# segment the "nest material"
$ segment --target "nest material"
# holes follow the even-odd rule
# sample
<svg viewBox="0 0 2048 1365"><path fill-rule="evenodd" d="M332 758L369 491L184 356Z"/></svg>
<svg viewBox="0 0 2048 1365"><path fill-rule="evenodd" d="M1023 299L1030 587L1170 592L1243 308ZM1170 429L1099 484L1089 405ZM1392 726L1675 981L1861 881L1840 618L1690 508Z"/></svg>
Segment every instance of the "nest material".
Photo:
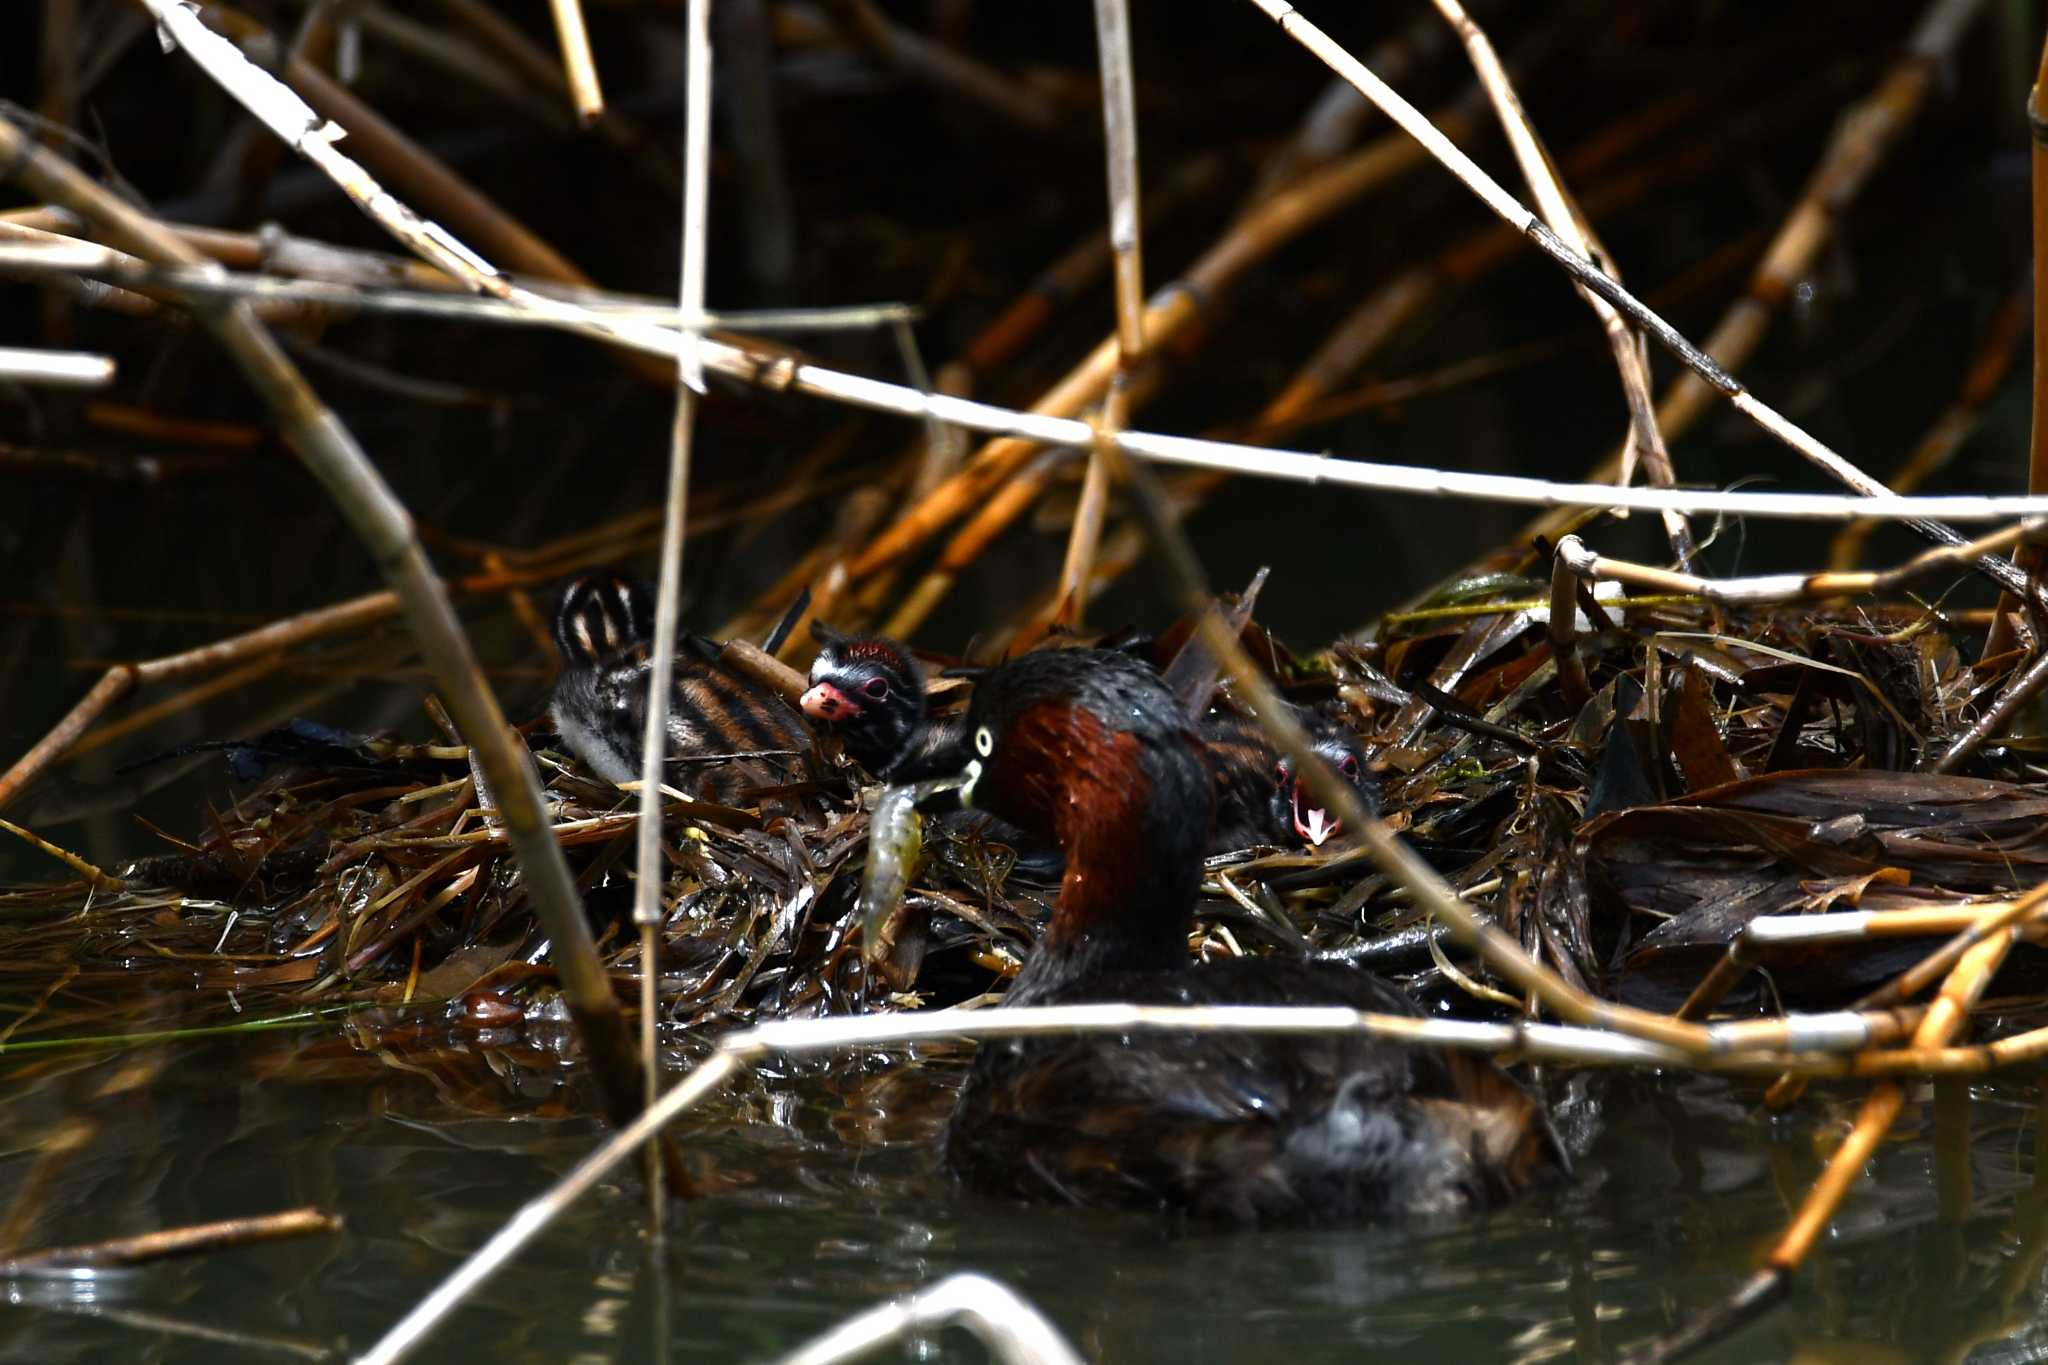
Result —
<svg viewBox="0 0 2048 1365"><path fill-rule="evenodd" d="M1581 644L1595 695L1575 708L1557 683L1550 642L1530 612L1469 606L1469 618L1386 628L1378 639L1303 656L1267 654L1290 695L1346 716L1372 747L1390 820L1466 895L1565 977L1607 996L1672 1009L1758 914L1961 905L2032 886L2048 853L2036 762L2021 741L1980 753L1972 777L1907 772L1962 731L2006 676L1965 667L1942 618L1921 610L1842 619L1791 609L1736 616L1687 605L1621 611ZM90 915L17 929L14 961L62 959L92 980L123 972L281 1004L447 1000L452 1021L493 1026L553 1016L545 947L502 836L479 810L462 763L390 746L348 765L302 756L218 813L191 847L126 868L127 891L94 897ZM752 810L679 802L671 809L659 995L667 1022L694 1029L766 1018L960 1002L997 988L1027 953L1052 897L974 817L934 821L882 966L863 971L855 910L871 799L856 770L820 751L804 784L753 794ZM1482 1011L1515 1003L1474 963L1459 964L1388 882L1341 841L1320 851L1252 849L1212 859L1191 948L1198 953L1337 951ZM556 820L623 1002L636 998L640 951L623 926L628 909L632 803L543 748ZM1889 977L1928 946L1897 939L1768 952L1727 1005L1827 1008ZM2006 968L2009 983L2029 981L2039 963L2024 950ZM1388 677L1413 699L1385 703Z"/></svg>

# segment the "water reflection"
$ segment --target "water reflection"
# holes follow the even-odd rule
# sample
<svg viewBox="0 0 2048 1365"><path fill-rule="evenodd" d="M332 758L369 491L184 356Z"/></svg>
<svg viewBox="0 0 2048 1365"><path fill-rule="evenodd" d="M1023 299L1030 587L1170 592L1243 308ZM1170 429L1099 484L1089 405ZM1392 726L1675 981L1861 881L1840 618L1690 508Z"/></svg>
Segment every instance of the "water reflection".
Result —
<svg viewBox="0 0 2048 1365"><path fill-rule="evenodd" d="M1775 1234L1855 1110L1858 1091L1816 1089L1789 1119L1761 1114L1752 1088L1712 1078L1581 1075L1548 1084L1580 1169L1575 1181L1488 1216L1404 1227L1234 1233L1129 1215L1007 1206L960 1193L936 1169L932 1144L965 1054L957 1047L904 1059L867 1053L789 1067L738 1085L684 1135L690 1156L715 1193L676 1218L660 1268L640 1234L641 1202L629 1175L601 1188L443 1330L436 1359L739 1360L770 1357L872 1303L964 1268L996 1274L1038 1304L1093 1358L1114 1362L1372 1359L1605 1360L1675 1325L1728 1289ZM63 1284L12 1282L0 1332L4 1359L288 1357L360 1349L598 1137L571 1073L551 1077L547 1118L533 1115L534 1054L509 1067L453 1045L405 1047L362 1028L211 1041L171 1053L146 1091L110 1084L127 1061L77 1056L14 1065L0 1122L0 1199L28 1195L31 1242L72 1242L310 1202L346 1215L347 1233ZM2048 1352L2048 1316L2039 1305L2048 1198L2036 1185L2036 1086L2023 1078L1969 1089L1966 1162L1938 1161L1932 1088L1921 1090L1801 1278L1790 1304L1704 1359L2038 1359ZM42 1138L84 1116L98 1131L61 1162L47 1157ZM916 1347L915 1359L978 1360L980 1348L951 1332ZM1968 1186L1945 1219L1937 1188Z"/></svg>

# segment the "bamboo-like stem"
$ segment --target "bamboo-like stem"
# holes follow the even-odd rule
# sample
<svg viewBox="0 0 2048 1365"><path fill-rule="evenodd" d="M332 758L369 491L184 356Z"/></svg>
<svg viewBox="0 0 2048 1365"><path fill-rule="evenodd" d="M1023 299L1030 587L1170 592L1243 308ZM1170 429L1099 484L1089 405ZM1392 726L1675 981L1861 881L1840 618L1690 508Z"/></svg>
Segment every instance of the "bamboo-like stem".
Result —
<svg viewBox="0 0 2048 1365"><path fill-rule="evenodd" d="M1116 370L1102 408L1101 427L1110 435L1126 426L1132 378L1145 360L1144 301L1137 128L1127 0L1095 0L1109 199L1109 237L1113 260L1117 352ZM1091 449L1059 581L1055 621L1068 626L1080 624L1109 495L1109 456L1098 441Z"/></svg>
<svg viewBox="0 0 2048 1365"><path fill-rule="evenodd" d="M2028 93L2026 110L2030 141L2029 155L2033 273L2031 405L2028 488L2030 492L2048 491L2048 104L2044 104L2044 87L2048 87L2048 38L2044 40L2035 82ZM2001 597L1993 626L1986 639L1984 657L1992 657L2010 648L2013 614L2017 609L2019 592L2010 591ZM2042 559L2037 550L2019 561L2030 571L2038 568Z"/></svg>
<svg viewBox="0 0 2048 1365"><path fill-rule="evenodd" d="M1983 0L1929 0L1900 58L1867 97L1844 112L1795 205L1784 218L1742 296L1718 320L1702 347L1725 370L1739 370L1756 350L1799 279L1809 271L1871 177L1920 112ZM1690 429L1708 409L1716 389L1696 374L1686 373L1668 387L1656 410L1657 422L1667 441ZM1547 514L1526 524L1507 543L1519 548L1539 536L1553 540L1572 528L1573 517ZM1617 450L1590 473L1593 482L1615 478L1622 459Z"/></svg>
<svg viewBox="0 0 2048 1365"><path fill-rule="evenodd" d="M264 304L300 304L346 315L360 312L442 317L470 323L559 327L560 321L494 298L444 292L464 286L436 271L426 288L395 288L330 279L282 279L269 275L151 264L102 246L16 224L0 223L0 275L38 279L84 276L123 283L135 290L195 296L248 299ZM701 311L683 321L697 328L740 328L753 331L786 332L853 330L915 321L919 310L904 304L884 303L805 309ZM675 304L650 297L583 288L550 288L549 296L583 305L600 319L671 324L678 320ZM353 250L306 243L319 253L322 265L375 273L415 263ZM241 235L188 229L179 235L202 250L234 255Z"/></svg>
<svg viewBox="0 0 2048 1365"><path fill-rule="evenodd" d="M1507 73L1485 34L1457 0L1435 0L1436 7L1465 45L1482 84L1487 89L1524 178L1535 197L1544 221L1571 250L1595 263L1612 278L1621 278L1609 254L1596 242L1581 210L1571 199L1536 136ZM1621 381L1629 426L1628 451L1639 452L1655 483L1668 488L1675 485L1675 475L1656 420L1642 338L1624 320L1614 306L1580 282L1574 286L1593 311L1607 337ZM1690 571L1695 552L1692 532L1680 513L1667 512L1662 516L1678 567ZM1626 482L1628 462L1625 458L1622 482Z"/></svg>
<svg viewBox="0 0 2048 1365"><path fill-rule="evenodd" d="M1750 420L1841 483L1873 496L1888 492L1883 485L1758 398L1735 377L1581 253L1571 247L1479 167L1422 114L1284 0L1250 0L1287 34L1362 92L1413 137L1497 215L1565 269L1576 282L1605 299ZM2023 590L2025 578L2008 561L1984 560L1983 567L2008 589ZM1915 520L1909 523L1915 531L1941 544L1960 544L1961 535L1938 523ZM1981 0L1949 0L1948 11L1957 25L1971 16Z"/></svg>
<svg viewBox="0 0 2048 1365"><path fill-rule="evenodd" d="M1829 570L1811 574L1761 575L1729 579L1712 579L1601 555L1587 547L1577 535L1567 535L1557 543L1556 560L1582 578L1625 583L1661 592L1694 596L1729 605L1758 605L1885 592L1929 572L1966 568L1986 555L2033 541L2048 530L2048 522L2030 519L1959 545L1935 547L1887 570L1843 571Z"/></svg>
<svg viewBox="0 0 2048 1365"><path fill-rule="evenodd" d="M1630 1358L1638 1363L1675 1361L1739 1329L1780 1298L1904 1106L1905 1091L1897 1082L1885 1081L1866 1097L1857 1119L1760 1267L1729 1295L1679 1331ZM2013 941L2009 931L1977 943L1954 965L1940 995L1914 1030L1913 1049L1918 1053L1942 1048L1964 1025L1970 1011L2001 964Z"/></svg>
<svg viewBox="0 0 2048 1365"><path fill-rule="evenodd" d="M42 1249L17 1253L0 1261L0 1278L12 1278L73 1268L131 1266L182 1255L202 1254L256 1243L342 1230L343 1220L311 1206L276 1213L163 1229L155 1232L86 1245Z"/></svg>
<svg viewBox="0 0 2048 1365"><path fill-rule="evenodd" d="M640 1019L643 1081L648 1104L659 1094L657 996L665 872L661 839L664 773L668 750L668 723L679 620L690 467L697 395L704 384L696 346L699 336L687 322L679 322L683 342L678 354L670 465L658 575L656 613L641 760L640 818L636 834L635 919L641 948ZM693 318L702 312L705 290L711 90L710 0L690 0L686 14L687 70L683 214L680 238L679 319ZM645 1156L652 1223L657 1239L662 1231L661 1163L659 1145L650 1142Z"/></svg>
<svg viewBox="0 0 2048 1365"><path fill-rule="evenodd" d="M63 388L105 388L113 383L117 371L113 358L108 355L85 352L15 347L0 347L0 382Z"/></svg>
<svg viewBox="0 0 2048 1365"><path fill-rule="evenodd" d="M1583 707L1592 697L1590 683L1579 651L1576 626L1578 577L1568 562L1561 544L1554 554L1547 633L1558 671L1558 680L1567 704L1574 708Z"/></svg>
<svg viewBox="0 0 2048 1365"><path fill-rule="evenodd" d="M434 574L408 515L338 418L326 408L244 303L198 314L272 411L296 453L329 493L396 594L429 670L491 785L538 915L546 927L564 991L615 1122L631 1117L639 1097L623 1020L601 965L569 869L548 827L530 754L511 730L480 672L441 582ZM10 121L0 120L0 163L33 192L93 219L115 244L138 255L182 265L198 265L199 256L174 236L61 160L36 147Z"/></svg>
<svg viewBox="0 0 2048 1365"><path fill-rule="evenodd" d="M883 1346L924 1338L952 1325L977 1337L998 1365L1085 1365L1082 1358L1043 1314L1009 1287L980 1274L955 1273L931 1285L858 1314L792 1352L778 1358L774 1365L835 1365L867 1358Z"/></svg>
<svg viewBox="0 0 2048 1365"><path fill-rule="evenodd" d="M587 128L604 115L605 104L580 0L549 0L562 56L563 65L579 122Z"/></svg>
<svg viewBox="0 0 2048 1365"><path fill-rule="evenodd" d="M107 891L117 891L125 888L125 882L108 874L82 857L45 840L31 831L4 819L0 819L0 830L22 840L77 872L92 889Z"/></svg>
<svg viewBox="0 0 2048 1365"><path fill-rule="evenodd" d="M1987 322L1977 348L1967 368L1956 398L1926 430L1906 460L1895 470L1889 482L1895 492L1914 493L1945 466L1979 428L1986 405L1997 395L2009 370L2019 341L2026 336L2033 301L2031 278L2023 287L2012 290ZM1856 569L1873 525L1859 522L1842 529L1830 547L1829 566L1838 572ZM2032 551L2022 548L2014 558L2024 565Z"/></svg>

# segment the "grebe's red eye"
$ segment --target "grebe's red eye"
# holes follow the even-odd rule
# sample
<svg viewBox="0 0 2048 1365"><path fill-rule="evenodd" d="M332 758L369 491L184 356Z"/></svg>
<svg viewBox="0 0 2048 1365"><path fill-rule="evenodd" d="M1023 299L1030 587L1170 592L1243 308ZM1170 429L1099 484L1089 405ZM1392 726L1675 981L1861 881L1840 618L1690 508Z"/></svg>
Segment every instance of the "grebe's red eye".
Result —
<svg viewBox="0 0 2048 1365"><path fill-rule="evenodd" d="M1276 780L1283 784L1291 780L1291 771L1289 763L1284 759L1276 762L1274 773Z"/></svg>
<svg viewBox="0 0 2048 1365"><path fill-rule="evenodd" d="M1341 773L1348 779L1356 780L1360 772L1360 766L1359 761L1355 755L1347 755L1341 762L1339 766Z"/></svg>
<svg viewBox="0 0 2048 1365"><path fill-rule="evenodd" d="M871 698L879 700L886 698L888 691L888 685L885 679L877 677L870 680L864 684L862 691Z"/></svg>

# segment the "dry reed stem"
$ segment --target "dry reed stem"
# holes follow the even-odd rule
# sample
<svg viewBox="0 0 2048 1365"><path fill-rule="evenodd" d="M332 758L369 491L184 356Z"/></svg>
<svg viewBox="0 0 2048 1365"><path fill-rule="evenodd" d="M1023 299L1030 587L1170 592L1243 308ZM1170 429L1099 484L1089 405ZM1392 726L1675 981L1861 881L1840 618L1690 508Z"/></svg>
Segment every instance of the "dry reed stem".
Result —
<svg viewBox="0 0 2048 1365"><path fill-rule="evenodd" d="M976 1273L956 1273L926 1287L856 1314L794 1351L778 1358L774 1365L835 1365L868 1357L883 1346L925 1340L950 1326L973 1334L997 1365L1084 1365L1084 1361L1053 1324L1028 1301L1004 1284Z"/></svg>
<svg viewBox="0 0 2048 1365"><path fill-rule="evenodd" d="M1576 575L1592 580L1615 581L1666 593L1689 595L1728 605L1760 605L1860 595L1890 590L1919 576L1945 569L1962 569L1997 551L2032 542L2048 530L2048 522L2030 519L1962 544L1932 548L1891 569L1766 575L1727 579L1712 579L1608 557L1589 549L1577 535L1565 535L1556 545L1554 557Z"/></svg>
<svg viewBox="0 0 2048 1365"><path fill-rule="evenodd" d="M1308 181L1272 196L1238 223L1177 281L1155 291L1141 322L1150 347L1162 347L1198 317L1205 301L1218 295L1246 270L1366 192L1383 185L1423 162L1423 153L1408 139L1391 135L1313 175ZM850 580L864 579L912 554L942 527L979 503L1029 461L1035 448L1028 440L1005 438L987 443L971 457L966 466L909 509L844 566ZM1031 415L1071 417L1101 400L1115 372L1117 344L1115 335L1107 337L1030 409ZM1466 131L1474 119L1454 108L1437 115L1443 125Z"/></svg>
<svg viewBox="0 0 2048 1365"><path fill-rule="evenodd" d="M93 890L114 891L125 889L126 884L122 879L111 876L83 858L47 841L25 828L0 818L0 830L20 839L76 871Z"/></svg>
<svg viewBox="0 0 2048 1365"><path fill-rule="evenodd" d="M471 183L310 62L286 55L273 35L258 22L225 5L197 0L142 0L161 20L165 6L175 5L203 15L256 67L283 81L323 117L347 128L349 150L399 189L505 265L543 279L588 286L590 279L556 250Z"/></svg>
<svg viewBox="0 0 2048 1365"><path fill-rule="evenodd" d="M2048 648L2044 650L2029 666L2009 683L1993 705L1989 708L1939 756L1932 757L1922 765L1926 771L1949 774L1962 765L1986 742L2003 732L2008 723L2039 694L2044 684L2048 684ZM2006 614L2001 612L1994 617L1994 621L2006 619Z"/></svg>
<svg viewBox="0 0 2048 1365"><path fill-rule="evenodd" d="M356 598L186 651L141 662L111 666L79 702L28 751L0 776L0 808L5 808L38 773L69 750L90 725L105 709L141 685L180 677L283 649L395 614L401 606L396 592L384 591Z"/></svg>
<svg viewBox="0 0 2048 1365"><path fill-rule="evenodd" d="M1680 1359L1740 1328L1785 1294L1791 1280L1904 1107L1904 1089L1896 1082L1884 1081L1867 1096L1852 1127L1767 1256L1764 1265L1727 1296L1678 1331L1629 1358L1634 1362L1664 1362ZM1915 1028L1912 1051L1922 1053L1942 1048L1964 1024L2013 942L2010 932L1977 943L1955 964L1939 996Z"/></svg>
<svg viewBox="0 0 2048 1365"><path fill-rule="evenodd" d="M605 104L580 0L550 0L550 7L562 55L562 62L579 123L588 128L605 113Z"/></svg>
<svg viewBox="0 0 2048 1365"><path fill-rule="evenodd" d="M74 1268L133 1266L181 1255L203 1254L262 1242L343 1230L343 1219L310 1206L281 1212L164 1229L150 1233L84 1245L20 1252L0 1261L0 1279L51 1273Z"/></svg>
<svg viewBox="0 0 2048 1365"><path fill-rule="evenodd" d="M1900 1086L1887 1081L1869 1095L1854 1127L1769 1255L1768 1264L1786 1274L1796 1270L1881 1139L1896 1119L1904 1097ZM1949 1042L1962 1026L2012 945L2008 933L1977 943L1956 963L1942 991L1914 1033L1913 1046L1918 1049L1938 1048Z"/></svg>
<svg viewBox="0 0 2048 1365"><path fill-rule="evenodd" d="M1752 1070L1778 1066L1789 1060L1776 1052L1747 1050L1781 1045L1797 1053L1856 1047L1866 1038L1895 1038L1923 1025L1928 1015L1902 1010L1873 1015L1811 1015L1692 1029L1707 1041L1707 1051L1696 1058L1680 1046L1598 1030L1528 1022L1478 1023L1373 1013L1334 1006L1151 1007L1108 1003L780 1020L725 1034L709 1055L628 1126L612 1135L544 1194L530 1201L359 1359L357 1365L390 1365L414 1352L438 1325L554 1220L661 1128L711 1095L729 1079L770 1053L800 1054L951 1038L992 1038L1081 1033L1123 1034L1138 1031L1303 1035L1357 1031L1404 1046L1444 1047L1486 1054L1568 1059L1582 1064L1669 1067L1698 1063L1721 1069ZM1817 1067L1850 1061L1806 1055L1795 1060Z"/></svg>
<svg viewBox="0 0 2048 1365"><path fill-rule="evenodd" d="M1547 633L1558 672L1558 681L1568 706L1575 710L1589 702L1593 694L1579 649L1576 627L1578 578L1560 547L1559 553L1554 554L1547 628Z"/></svg>
<svg viewBox="0 0 2048 1365"><path fill-rule="evenodd" d="M1928 429L1889 481L1895 493L1915 492L1947 465L1981 424L1984 407L1995 397L2012 363L2019 340L2026 335L2033 289L2030 282L2009 294L1987 322L1977 348L1968 365L1957 396ZM1874 524L1856 521L1839 532L1829 549L1829 568L1843 572L1855 570ZM2031 551L2023 548L2014 558L2024 565Z"/></svg>
<svg viewBox="0 0 2048 1365"><path fill-rule="evenodd" d="M664 774L668 750L668 723L681 602L684 538L697 397L704 385L696 330L684 320L677 358L669 475L659 561L656 612L641 755L633 919L640 937L640 1044L645 1103L652 1103L659 1090L657 1002L659 931L664 919L663 892L666 880L661 837ZM712 63L709 0L689 0L685 24L687 54L684 195L680 236L679 319L691 319L701 313L705 297ZM662 1175L659 1143L650 1142L645 1153L651 1225L657 1240L663 1229Z"/></svg>
<svg viewBox="0 0 2048 1365"><path fill-rule="evenodd" d="M1126 0L1094 0L1107 167L1110 248L1112 252L1117 345L1116 368L1099 420L1106 437L1127 426L1133 378L1146 359L1140 181L1129 15ZM1099 439L1091 448L1061 572L1054 621L1071 627L1080 624L1109 494L1109 455Z"/></svg>
<svg viewBox="0 0 2048 1365"><path fill-rule="evenodd" d="M560 63L484 0L434 0L440 10L469 31L482 46L544 90L567 99L570 92ZM642 175L668 192L679 194L680 186L673 150L636 120L608 106L593 124L595 132L634 161Z"/></svg>
<svg viewBox="0 0 2048 1365"><path fill-rule="evenodd" d="M535 908L547 930L567 999L615 1120L630 1116L637 1098L622 1018L595 950L586 917L559 847L550 833L530 755L508 726L474 659L442 585L434 574L405 511L337 417L322 403L244 303L197 313L272 411L298 456L322 484L398 597L423 658L495 790ZM64 162L30 143L11 122L0 120L0 163L31 191L95 220L115 244L138 255L182 265L198 265L198 253ZM135 681L132 675L103 689L110 696ZM173 9L185 22L193 22L189 9ZM65 733L72 716L51 735ZM173 0L149 0L161 8Z"/></svg>
<svg viewBox="0 0 2048 1365"><path fill-rule="evenodd" d="M1475 71L1493 103L1525 181L1533 192L1544 221L1567 246L1617 280L1621 275L1611 256L1595 240L1583 213L1569 195L1536 134L1506 72L1484 32L1456 0L1435 0L1436 8L1465 44ZM1663 487L1675 486L1675 475L1655 417L1643 340L1611 304L1582 283L1574 286L1593 311L1608 340L1621 381L1630 430L1619 480L1626 483L1633 455L1639 453L1654 482ZM1681 514L1665 512L1663 519L1676 562L1684 569L1691 569L1694 553L1693 535Z"/></svg>
<svg viewBox="0 0 2048 1365"><path fill-rule="evenodd" d="M1901 56L1869 96L1845 111L1797 201L1780 225L1744 291L1710 331L1702 349L1724 370L1739 370L1755 352L1780 309L1818 257L1877 168L1919 114L1940 70L1949 60L1982 0L1930 0ZM1668 442L1689 429L1709 408L1714 389L1697 375L1687 373L1670 385L1656 408L1656 421ZM1509 543L1525 546L1539 536L1553 540L1571 528L1572 517L1552 514L1528 522ZM1590 481L1614 479L1621 462L1618 449L1591 472Z"/></svg>
<svg viewBox="0 0 2048 1365"><path fill-rule="evenodd" d="M0 347L0 382L70 389L88 389L109 387L115 378L116 368L113 358L104 354L35 348Z"/></svg>
<svg viewBox="0 0 2048 1365"><path fill-rule="evenodd" d="M1250 0L1292 38L1359 89L1422 145L1500 218L1511 225L1567 271L1575 281L1605 298L1750 420L1841 483L1871 495L1887 493L1883 485L1758 398L1714 360L1558 236L1481 169L1424 116L1284 0ZM1941 23L1959 29L1982 0L1935 0ZM1957 544L1963 537L1942 524L1915 520L1909 523L1915 531L1941 544ZM2024 577L2008 562L1985 559L1983 569L2008 588L2022 587ZM1923 20L1922 37L1931 20Z"/></svg>

